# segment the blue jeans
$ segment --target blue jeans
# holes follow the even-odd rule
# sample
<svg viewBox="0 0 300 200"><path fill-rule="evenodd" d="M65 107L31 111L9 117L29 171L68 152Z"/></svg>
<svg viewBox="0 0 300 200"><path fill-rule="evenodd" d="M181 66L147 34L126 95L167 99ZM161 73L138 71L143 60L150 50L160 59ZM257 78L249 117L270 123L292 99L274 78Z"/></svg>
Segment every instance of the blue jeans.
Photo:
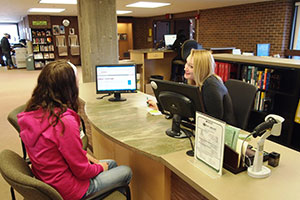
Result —
<svg viewBox="0 0 300 200"><path fill-rule="evenodd" d="M82 198L82 199L89 195L107 188L108 187L115 185L118 183L125 183L129 184L130 181L132 176L132 172L130 168L127 166L117 166L117 163L113 160L99 160L102 162L107 162L108 164L108 170L100 173L96 176L94 178L90 179L90 185L86 193Z"/></svg>

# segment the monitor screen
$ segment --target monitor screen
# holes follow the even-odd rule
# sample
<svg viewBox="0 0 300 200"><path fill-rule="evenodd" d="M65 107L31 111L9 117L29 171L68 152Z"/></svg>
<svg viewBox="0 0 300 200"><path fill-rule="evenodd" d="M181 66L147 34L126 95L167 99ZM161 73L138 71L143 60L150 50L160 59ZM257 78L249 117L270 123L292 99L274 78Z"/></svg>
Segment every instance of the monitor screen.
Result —
<svg viewBox="0 0 300 200"><path fill-rule="evenodd" d="M116 101L126 100L120 97L120 93L129 93L136 92L136 66L133 64L117 64L113 65L97 65L96 68L96 90L97 94L114 94L115 98L115 102ZM112 101L114 100L112 99L108 99Z"/></svg>
<svg viewBox="0 0 300 200"><path fill-rule="evenodd" d="M172 46L173 45L175 41L177 36L175 35L177 34L166 34L168 35L164 35L165 46Z"/></svg>
<svg viewBox="0 0 300 200"><path fill-rule="evenodd" d="M193 125L195 122L195 117L196 111L204 112L204 107L203 105L201 93L198 86L195 86L176 82L154 79L149 79L154 93L158 103L158 108L163 114L171 116L173 119L172 124L172 128L167 130L166 134L172 137L181 138L185 137L185 133L182 132L180 125Z"/></svg>

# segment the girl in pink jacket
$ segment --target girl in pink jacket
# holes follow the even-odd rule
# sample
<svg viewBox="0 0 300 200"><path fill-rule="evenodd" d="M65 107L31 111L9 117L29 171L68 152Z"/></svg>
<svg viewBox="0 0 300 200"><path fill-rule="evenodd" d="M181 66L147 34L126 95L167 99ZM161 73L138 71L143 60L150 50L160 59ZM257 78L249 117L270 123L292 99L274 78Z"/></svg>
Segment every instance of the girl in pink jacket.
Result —
<svg viewBox="0 0 300 200"><path fill-rule="evenodd" d="M35 176L39 179L55 188L65 200L78 200L98 191L105 189L120 182L129 183L131 179L132 173L130 168L126 166L117 166L116 162L112 160L99 161L87 154L82 148L82 143L80 137L80 120L77 113L78 109L78 84L76 67L71 63L64 61L55 61L46 65L41 72L38 78L38 84L34 90L31 98L27 103L26 110L18 115L18 122L21 130L20 134L21 138L24 143L30 159L32 163L32 170Z"/></svg>

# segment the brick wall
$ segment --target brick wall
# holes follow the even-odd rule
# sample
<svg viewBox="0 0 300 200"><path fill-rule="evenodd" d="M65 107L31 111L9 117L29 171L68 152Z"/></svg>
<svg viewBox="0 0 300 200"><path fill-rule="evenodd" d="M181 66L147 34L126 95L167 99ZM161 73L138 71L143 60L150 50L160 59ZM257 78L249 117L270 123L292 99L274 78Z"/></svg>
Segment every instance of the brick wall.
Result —
<svg viewBox="0 0 300 200"><path fill-rule="evenodd" d="M205 47L234 47L239 48L243 51L252 52L256 53L256 43L271 43L270 55L277 54L283 55L285 49L287 49L289 44L290 32L292 24L293 6L294 4L292 0L278 0L276 1L272 1L234 6L203 10L198 11L200 14L199 25L197 33L198 42ZM148 29L152 27L152 22L155 20L165 20L164 16L158 16L151 18L134 18L135 22L133 31L134 35L134 49L153 47L151 43L147 42ZM175 14L173 16L173 20L180 18L187 18L195 16L197 12L192 10L191 12Z"/></svg>
<svg viewBox="0 0 300 200"><path fill-rule="evenodd" d="M252 52L256 53L256 43L271 43L270 55L279 54L283 55L284 49L287 49L289 44L290 32L292 22L293 6L292 1L282 1L275 1L251 4L204 10L200 10L199 28L197 32L198 34L198 42L205 47L235 47L240 49L243 51Z"/></svg>

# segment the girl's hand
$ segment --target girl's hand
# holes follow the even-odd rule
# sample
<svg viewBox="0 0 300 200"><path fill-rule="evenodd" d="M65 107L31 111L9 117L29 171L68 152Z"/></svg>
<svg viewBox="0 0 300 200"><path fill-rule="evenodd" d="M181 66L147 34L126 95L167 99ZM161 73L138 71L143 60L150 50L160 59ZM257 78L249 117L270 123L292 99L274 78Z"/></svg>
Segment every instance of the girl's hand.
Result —
<svg viewBox="0 0 300 200"><path fill-rule="evenodd" d="M103 167L103 171L107 171L108 170L108 166L107 162L101 162L97 163L99 164Z"/></svg>

